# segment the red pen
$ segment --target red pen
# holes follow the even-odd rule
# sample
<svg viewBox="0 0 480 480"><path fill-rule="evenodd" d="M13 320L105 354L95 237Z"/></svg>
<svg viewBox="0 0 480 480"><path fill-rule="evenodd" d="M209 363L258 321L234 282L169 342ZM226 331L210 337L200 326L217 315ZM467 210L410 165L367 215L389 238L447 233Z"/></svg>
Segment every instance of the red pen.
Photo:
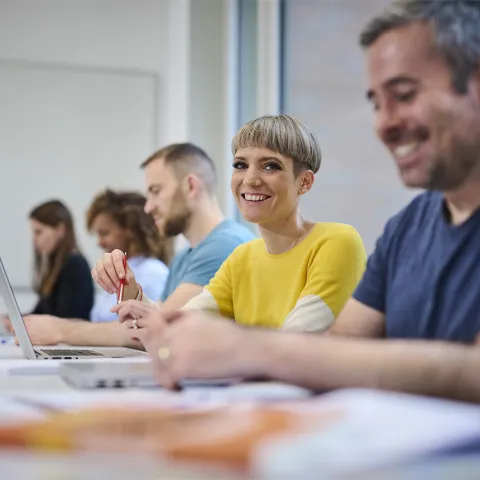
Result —
<svg viewBox="0 0 480 480"><path fill-rule="evenodd" d="M125 251L123 259L124 276L120 281L120 287L117 296L117 304L123 302L124 294L124 290L126 274L127 258L127 254Z"/></svg>

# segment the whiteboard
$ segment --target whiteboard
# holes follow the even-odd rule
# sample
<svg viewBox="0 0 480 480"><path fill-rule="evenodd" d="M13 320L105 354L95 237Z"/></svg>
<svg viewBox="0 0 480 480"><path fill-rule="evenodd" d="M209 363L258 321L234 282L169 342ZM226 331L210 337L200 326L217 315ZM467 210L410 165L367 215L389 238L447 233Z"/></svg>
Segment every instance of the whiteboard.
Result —
<svg viewBox="0 0 480 480"><path fill-rule="evenodd" d="M86 232L85 213L94 195L105 186L143 190L143 174L138 166L156 147L156 106L158 82L154 74L110 70L98 68L67 67L38 63L0 61L0 252L13 286L17 288L31 287L32 252L27 213L36 205L48 199L58 198L66 202L74 216L77 235L81 248L92 266L100 254L94 239Z"/></svg>

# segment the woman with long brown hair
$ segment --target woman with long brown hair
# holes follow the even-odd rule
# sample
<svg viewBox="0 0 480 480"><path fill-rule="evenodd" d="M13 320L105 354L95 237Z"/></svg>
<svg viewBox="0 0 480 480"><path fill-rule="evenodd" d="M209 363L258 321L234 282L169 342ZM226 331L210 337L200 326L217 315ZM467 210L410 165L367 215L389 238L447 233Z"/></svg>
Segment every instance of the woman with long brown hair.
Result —
<svg viewBox="0 0 480 480"><path fill-rule="evenodd" d="M72 217L67 207L60 200L51 200L35 207L29 214L30 227L32 231L34 251L34 284L35 290L39 296L39 300L32 313L37 314L47 314L65 318L72 317L88 320L93 303L94 291L90 273L90 268L85 258L78 249Z"/></svg>

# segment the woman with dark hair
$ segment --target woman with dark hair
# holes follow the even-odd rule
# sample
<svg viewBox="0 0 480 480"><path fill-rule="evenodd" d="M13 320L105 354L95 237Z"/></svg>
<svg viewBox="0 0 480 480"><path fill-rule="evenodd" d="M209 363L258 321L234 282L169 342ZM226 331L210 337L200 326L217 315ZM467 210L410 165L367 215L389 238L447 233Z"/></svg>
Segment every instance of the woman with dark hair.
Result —
<svg viewBox="0 0 480 480"><path fill-rule="evenodd" d="M34 263L34 284L35 290L39 296L39 300L32 313L37 314L47 314L62 317L72 317L88 320L93 303L94 292L89 265L78 249L71 212L60 200L51 200L36 207L30 212L29 217L33 240L35 262Z"/></svg>
<svg viewBox="0 0 480 480"><path fill-rule="evenodd" d="M159 299L165 286L169 271L167 266L174 252L174 239L161 240L157 229L151 216L145 213L144 208L147 199L142 195L134 192L117 192L107 189L96 196L88 209L86 216L87 229L97 237L98 246L106 252L110 252L115 249L119 249L127 253L129 264L137 278L141 279L143 290L152 298ZM109 322L117 319L117 314L111 312L111 308L115 305L117 300L116 295L103 291L95 297L95 302L91 301L85 302L85 310L79 314L74 312L69 315L60 315L52 310L36 310L32 313L40 313L47 314L39 325L44 325L47 315L52 320L59 316L67 317L72 320L89 319L93 322ZM78 275L87 276L90 288L92 284L90 269L84 260L84 267ZM53 343L47 335L44 340L36 343L43 344ZM65 230L71 229L71 219L66 224ZM32 316L36 321L39 317ZM39 331L33 338L38 337ZM54 343L60 343L60 339Z"/></svg>
<svg viewBox="0 0 480 480"><path fill-rule="evenodd" d="M157 300L161 297L169 272L167 266L174 252L173 239L161 240L153 219L144 210L146 199L143 195L135 192L117 192L107 189L94 199L87 212L87 229L96 235L98 246L108 253L115 249L119 249L127 253L129 264L137 278L141 279L143 290ZM102 322L116 320L118 316L110 311L116 302L116 295L103 291L97 297L89 319L95 322Z"/></svg>

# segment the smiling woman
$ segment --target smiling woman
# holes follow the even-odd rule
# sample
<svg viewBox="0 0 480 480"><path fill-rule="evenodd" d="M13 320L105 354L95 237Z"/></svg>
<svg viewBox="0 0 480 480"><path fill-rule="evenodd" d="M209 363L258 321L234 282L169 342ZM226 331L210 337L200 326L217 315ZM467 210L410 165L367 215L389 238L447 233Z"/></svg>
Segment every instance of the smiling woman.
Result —
<svg viewBox="0 0 480 480"><path fill-rule="evenodd" d="M348 225L336 223L314 223L303 217L299 209L299 198L310 190L321 163L321 153L316 139L305 124L288 115L262 117L247 123L232 140L233 166L231 188L240 212L246 221L257 224L262 238L237 247L201 294L191 300L185 308L211 309L244 325L299 331L324 331L330 326L354 290L364 271L366 256L362 240L354 228Z"/></svg>

